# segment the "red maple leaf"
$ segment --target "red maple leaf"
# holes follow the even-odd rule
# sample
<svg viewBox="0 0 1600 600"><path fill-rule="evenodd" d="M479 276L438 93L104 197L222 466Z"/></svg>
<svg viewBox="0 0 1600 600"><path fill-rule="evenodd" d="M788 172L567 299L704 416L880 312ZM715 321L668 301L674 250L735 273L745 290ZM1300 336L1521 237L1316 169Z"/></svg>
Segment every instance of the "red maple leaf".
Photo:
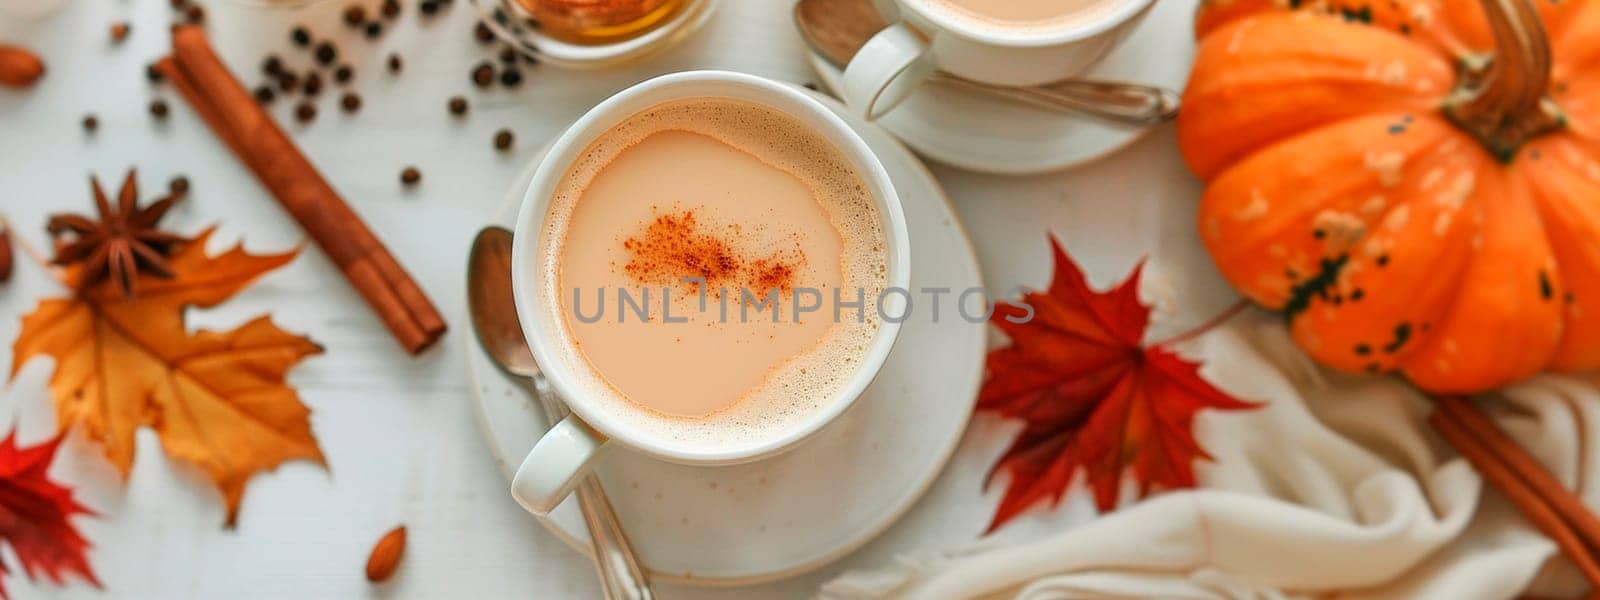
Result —
<svg viewBox="0 0 1600 600"><path fill-rule="evenodd" d="M1020 304L997 303L990 321L1010 337L1011 345L990 351L987 360L988 375L979 394L978 409L1026 421L1024 428L990 473L990 481L1000 472L1010 473L1009 483L988 530L994 530L1041 500L1058 504L1078 470L1084 471L1100 512L1115 507L1124 470L1131 469L1142 499L1154 488L1194 487L1193 459L1210 459L1191 434L1193 415L1202 408L1245 409L1256 406L1230 397L1198 377L1198 365L1184 360L1160 344L1144 345L1143 340L1151 309L1136 297L1143 263L1122 283L1104 294L1091 290L1080 268L1053 238L1054 275L1048 291L1027 293Z"/></svg>
<svg viewBox="0 0 1600 600"><path fill-rule="evenodd" d="M57 585L63 583L63 575L76 574L96 586L100 586L87 561L86 552L89 544L68 521L73 514L94 514L71 498L71 490L49 480L46 474L61 438L28 448L17 448L14 431L0 445L0 541L9 543L20 560L24 573L32 580L40 573ZM0 585L0 598L10 597ZM0 577L9 572L0 563Z"/></svg>

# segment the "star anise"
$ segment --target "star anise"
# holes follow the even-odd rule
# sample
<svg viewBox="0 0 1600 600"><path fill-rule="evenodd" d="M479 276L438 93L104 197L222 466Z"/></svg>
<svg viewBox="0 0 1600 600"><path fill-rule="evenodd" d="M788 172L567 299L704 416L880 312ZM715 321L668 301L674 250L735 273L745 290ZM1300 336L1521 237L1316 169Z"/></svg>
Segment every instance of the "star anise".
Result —
<svg viewBox="0 0 1600 600"><path fill-rule="evenodd" d="M57 214L51 216L46 229L57 241L56 254L51 263L58 265L80 265L78 288L81 292L109 278L125 298L135 295L137 273L141 270L163 278L174 277L167 257L185 238L156 228L157 223L183 195L175 192L143 208L137 206L138 191L135 171L130 170L120 189L117 206L113 209L96 177L91 176L90 181L99 218L97 221L80 214Z"/></svg>

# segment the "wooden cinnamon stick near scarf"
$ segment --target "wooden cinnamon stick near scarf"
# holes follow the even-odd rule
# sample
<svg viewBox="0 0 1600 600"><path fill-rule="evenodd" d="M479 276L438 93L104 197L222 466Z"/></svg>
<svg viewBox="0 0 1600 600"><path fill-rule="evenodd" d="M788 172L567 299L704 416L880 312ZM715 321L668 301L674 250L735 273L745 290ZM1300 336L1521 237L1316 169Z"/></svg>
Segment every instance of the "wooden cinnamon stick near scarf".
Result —
<svg viewBox="0 0 1600 600"><path fill-rule="evenodd" d="M405 349L415 355L442 337L447 327L434 305L359 216L348 206L213 52L202 30L189 24L172 28L173 54L159 61L156 66L217 135L253 173L334 262L375 311Z"/></svg>
<svg viewBox="0 0 1600 600"><path fill-rule="evenodd" d="M1551 538L1591 584L1591 588L1600 590L1600 521L1574 492L1562 485L1545 467L1463 397L1436 398L1435 409L1428 422L1474 466L1489 484L1501 493L1537 528Z"/></svg>

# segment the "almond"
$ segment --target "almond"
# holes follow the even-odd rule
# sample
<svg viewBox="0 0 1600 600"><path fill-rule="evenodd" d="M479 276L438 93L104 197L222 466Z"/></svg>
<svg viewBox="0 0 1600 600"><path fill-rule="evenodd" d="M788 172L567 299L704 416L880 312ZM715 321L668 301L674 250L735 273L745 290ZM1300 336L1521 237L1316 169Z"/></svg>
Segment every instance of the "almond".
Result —
<svg viewBox="0 0 1600 600"><path fill-rule="evenodd" d="M406 528L402 525L388 532L373 547L366 566L366 575L368 580L372 582L383 582L392 576L397 567L406 545Z"/></svg>
<svg viewBox="0 0 1600 600"><path fill-rule="evenodd" d="M29 87L43 75L45 67L42 61L31 52L21 47L0 45L0 86L23 88Z"/></svg>

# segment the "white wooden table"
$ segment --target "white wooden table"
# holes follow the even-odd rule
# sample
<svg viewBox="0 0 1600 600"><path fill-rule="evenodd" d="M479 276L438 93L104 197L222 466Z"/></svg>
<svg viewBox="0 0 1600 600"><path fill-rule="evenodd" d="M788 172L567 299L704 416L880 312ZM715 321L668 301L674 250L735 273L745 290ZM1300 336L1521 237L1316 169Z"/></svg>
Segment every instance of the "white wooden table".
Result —
<svg viewBox="0 0 1600 600"><path fill-rule="evenodd" d="M596 597L598 590L588 562L542 529L510 499L474 423L463 366L463 273L468 241L525 160L566 124L604 96L651 75L693 68L734 69L792 81L813 81L789 17L789 0L725 0L707 28L682 46L628 68L591 73L534 68L520 90L479 93L467 80L472 64L493 57L472 39L473 13L463 0L427 22L408 1L401 24L373 43L340 24L341 0L292 12L251 9L215 0L208 5L211 34L221 56L251 83L266 51L290 52L286 34L292 22L314 23L319 33L336 34L343 56L356 64L364 109L354 118L339 114L336 95L324 92L318 120L308 128L292 124L288 102L274 108L310 159L390 246L451 320L452 331L438 347L417 359L405 355L317 248L219 308L191 314L191 326L229 328L266 311L290 331L308 332L328 350L292 371L331 469L293 463L251 481L236 531L223 530L220 498L196 469L166 460L152 431L139 433L137 465L126 483L79 438L64 447L51 474L77 488L80 499L101 515L75 521L95 546L89 556L106 592L73 581L63 588L25 580L9 548L0 557L13 571L4 583L15 597L246 598L539 598ZM44 56L50 73L32 92L0 91L0 211L30 243L44 247L43 222L51 211L89 211L88 172L115 186L128 166L138 166L147 199L180 172L193 181L192 197L167 223L182 232L220 221L220 243L243 239L252 250L282 250L302 240L302 232L173 93L146 83L142 66L165 52L171 9L157 0L63 0L62 8L30 20L0 10L0 42L24 43ZM1142 255L1151 255L1181 302L1163 329L1176 330L1232 301L1197 242L1192 225L1198 186L1183 170L1169 126L1118 154L1072 171L1047 176L1002 178L933 166L967 224L991 289L1044 284L1048 275L1047 229L1062 237L1099 286L1111 284ZM937 483L926 501L886 535L845 560L811 574L752 589L667 588L666 598L801 598L844 569L878 565L907 550L908 532L935 529L951 543L971 540L983 525L940 519L941 486ZM0 397L0 423L15 422L27 444L53 432L54 413L44 388L53 365L43 359L29 364ZM0 364L8 364L21 317L40 299L62 291L40 269L24 260L11 284L0 291ZM410 543L396 578L374 588L361 575L367 552L378 536L399 522L409 525ZM1005 426L980 418L954 461L976 469L988 465L1004 442ZM1051 517L1069 525L1093 515L1081 492ZM516 152L496 154L490 138L500 126L516 130ZM166 125L154 125L146 106L156 96L168 99L174 113ZM405 165L417 165L425 176L419 188L403 191L396 178ZM109 43L108 27L122 18L133 23L133 33L121 47ZM461 93L474 105L466 119L450 118L445 101ZM1192 43L1174 39L1160 60L1188 60ZM404 56L404 74L391 78L381 65L390 50ZM99 131L86 136L78 122L88 112L98 116Z"/></svg>

